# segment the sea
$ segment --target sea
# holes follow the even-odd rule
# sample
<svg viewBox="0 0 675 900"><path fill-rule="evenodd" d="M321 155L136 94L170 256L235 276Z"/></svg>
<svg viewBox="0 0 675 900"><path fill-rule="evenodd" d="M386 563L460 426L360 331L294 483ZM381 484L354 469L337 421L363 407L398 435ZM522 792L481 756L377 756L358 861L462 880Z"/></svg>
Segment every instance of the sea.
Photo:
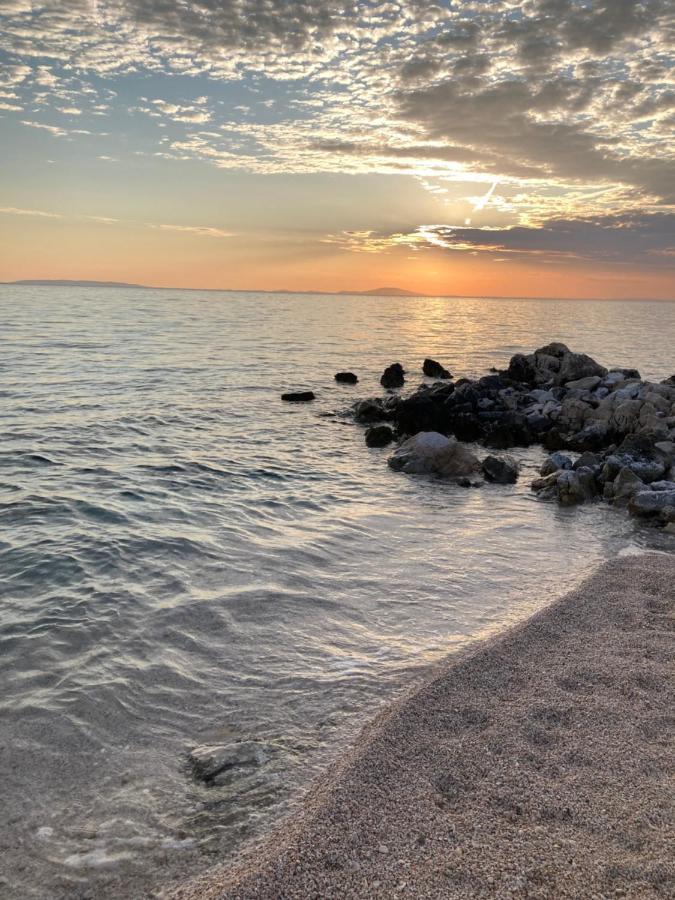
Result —
<svg viewBox="0 0 675 900"><path fill-rule="evenodd" d="M675 549L675 540L602 503L567 509L535 498L528 488L545 455L541 448L515 449L523 471L517 485L467 489L423 476L406 476L387 467L388 449L369 449L347 413L355 400L380 394L379 377L385 366L399 360L408 372L405 391L420 385L422 359L433 356L458 376L478 376L555 339L606 364L638 367L643 377L659 381L675 371L675 303L304 295L112 288L1 286L0 293L0 769L2 788L0 895L7 900L117 900L157 897L186 876L200 874L275 826L378 709L413 686L435 662L532 613L576 584L598 564L619 554ZM234 768L221 784L196 781L186 760L195 746L254 740L265 748L263 765ZM313 404L287 404L279 398L286 390L314 390ZM358 373L355 387L333 381L340 369Z"/></svg>

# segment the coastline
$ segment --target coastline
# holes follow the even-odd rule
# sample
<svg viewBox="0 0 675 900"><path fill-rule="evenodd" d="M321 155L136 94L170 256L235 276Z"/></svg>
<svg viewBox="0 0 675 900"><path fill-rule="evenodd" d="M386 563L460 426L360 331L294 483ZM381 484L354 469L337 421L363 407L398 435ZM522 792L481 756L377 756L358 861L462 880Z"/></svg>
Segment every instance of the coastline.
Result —
<svg viewBox="0 0 675 900"><path fill-rule="evenodd" d="M268 900L284 898L493 897L664 897L674 885L668 779L672 771L673 645L672 616L675 605L675 556L650 553L610 560L573 591L502 634L438 665L426 682L379 714L344 755L316 781L297 812L234 860L162 895L173 900Z"/></svg>

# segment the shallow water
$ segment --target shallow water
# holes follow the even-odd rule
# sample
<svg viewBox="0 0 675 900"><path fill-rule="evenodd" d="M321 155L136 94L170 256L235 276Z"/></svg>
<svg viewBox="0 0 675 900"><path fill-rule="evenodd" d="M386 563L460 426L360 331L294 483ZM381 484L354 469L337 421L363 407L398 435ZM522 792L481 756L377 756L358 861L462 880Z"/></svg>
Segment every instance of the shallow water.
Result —
<svg viewBox="0 0 675 900"><path fill-rule="evenodd" d="M0 561L3 579L0 606L0 763L3 775L0 894L9 898L140 898L225 856L244 838L267 827L372 713L429 663L474 638L493 632L559 594L604 559L637 548L673 549L673 539L636 524L604 505L565 510L531 497L528 484L544 453L537 448L515 451L525 467L519 485L469 490L389 471L385 451L365 449L362 430L343 419L323 416L379 390L377 379L385 365L398 359L411 370L430 354L462 376L505 365L512 354L559 339L609 365L636 365L645 377L663 379L674 370L675 303L329 297L133 290L0 287L0 415ZM270 743L271 760L219 787L199 786L189 775L184 758L191 747L234 737L254 737ZM292 388L313 388L319 397L312 405L283 405L278 394ZM362 382L356 388L333 383L339 369L356 370Z"/></svg>

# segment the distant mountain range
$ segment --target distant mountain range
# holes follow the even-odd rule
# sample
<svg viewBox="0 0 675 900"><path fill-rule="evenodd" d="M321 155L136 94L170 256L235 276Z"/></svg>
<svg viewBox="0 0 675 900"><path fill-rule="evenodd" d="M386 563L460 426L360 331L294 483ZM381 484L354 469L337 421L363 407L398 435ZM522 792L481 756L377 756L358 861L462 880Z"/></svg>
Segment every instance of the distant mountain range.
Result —
<svg viewBox="0 0 675 900"><path fill-rule="evenodd" d="M109 281L76 280L62 279L24 279L11 282L4 282L4 284L23 286L49 286L72 287L97 287L152 289L148 286L139 284ZM340 291L336 292L318 291L299 291L283 290L273 291L257 290L247 291L239 289L231 292L247 293L251 292L260 293L288 293L329 295L334 293L341 295L390 296L422 296L410 291L395 287L383 287L362 291ZM203 289L206 290L219 290L228 291L232 289Z"/></svg>

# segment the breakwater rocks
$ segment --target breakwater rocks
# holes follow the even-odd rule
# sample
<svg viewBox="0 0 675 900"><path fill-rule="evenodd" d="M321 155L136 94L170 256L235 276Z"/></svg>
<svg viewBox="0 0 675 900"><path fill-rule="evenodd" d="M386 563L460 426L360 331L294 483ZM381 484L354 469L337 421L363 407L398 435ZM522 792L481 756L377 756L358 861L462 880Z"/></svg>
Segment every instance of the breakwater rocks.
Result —
<svg viewBox="0 0 675 900"><path fill-rule="evenodd" d="M626 507L630 513L675 531L675 375L657 383L643 380L636 368L606 368L586 354L573 351L561 343L552 343L529 354L515 354L506 369L475 379L461 378L453 382L444 366L426 359L423 370L439 381L423 384L406 398L390 389L403 385L403 368L397 363L387 368L381 382L389 391L385 396L362 399L351 408L354 420L368 427L367 444L381 447L393 440L401 442L388 463L402 472L428 472L471 484L476 477L498 483L514 483L519 473L512 457L490 455L481 462L463 443L476 443L498 450L541 444L551 452L532 488L539 496L567 505L602 500Z"/></svg>

